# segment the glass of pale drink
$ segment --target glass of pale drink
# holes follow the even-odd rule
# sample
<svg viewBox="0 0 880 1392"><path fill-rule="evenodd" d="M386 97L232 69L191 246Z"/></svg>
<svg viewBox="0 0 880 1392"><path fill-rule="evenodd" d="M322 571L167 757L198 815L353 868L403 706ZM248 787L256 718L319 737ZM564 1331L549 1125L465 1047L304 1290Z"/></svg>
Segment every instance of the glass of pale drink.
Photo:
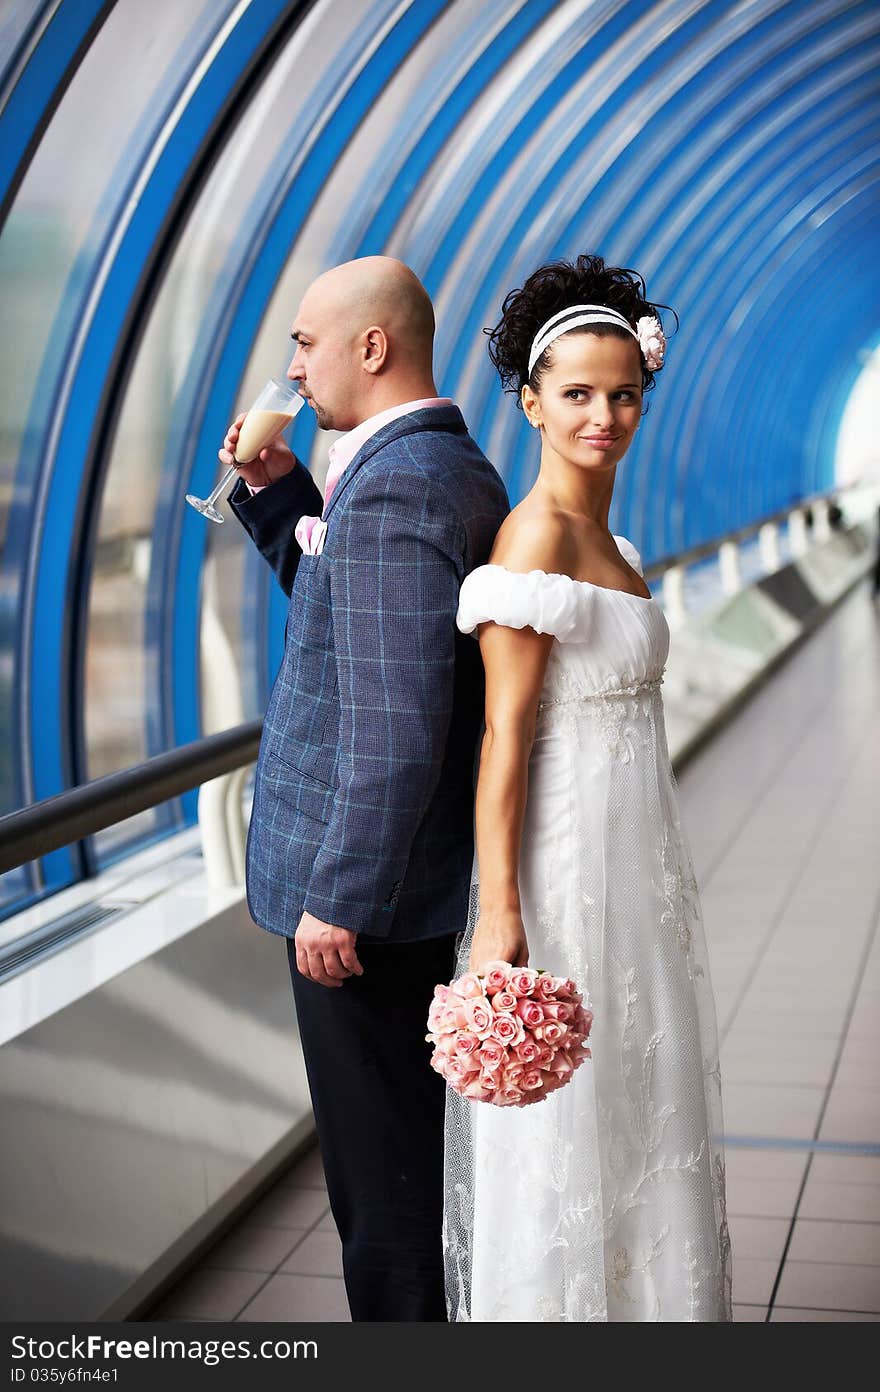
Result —
<svg viewBox="0 0 880 1392"><path fill-rule="evenodd" d="M257 458L261 450L277 438L290 423L304 404L304 399L298 392L293 382L271 379L261 390L246 415L239 429L239 437L235 450L236 465L230 467L206 500L190 494L186 495L186 502L213 522L221 523L225 520L214 504L237 474L239 465L248 463Z"/></svg>

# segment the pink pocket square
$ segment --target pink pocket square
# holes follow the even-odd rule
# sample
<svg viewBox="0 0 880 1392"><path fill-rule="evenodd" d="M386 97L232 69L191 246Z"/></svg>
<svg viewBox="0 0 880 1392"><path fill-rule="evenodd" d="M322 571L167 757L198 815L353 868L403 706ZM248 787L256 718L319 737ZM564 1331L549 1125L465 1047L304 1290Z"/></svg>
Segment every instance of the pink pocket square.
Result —
<svg viewBox="0 0 880 1392"><path fill-rule="evenodd" d="M319 517L313 516L302 516L297 523L295 529L295 537L305 555L318 555L322 552L327 531L327 523Z"/></svg>

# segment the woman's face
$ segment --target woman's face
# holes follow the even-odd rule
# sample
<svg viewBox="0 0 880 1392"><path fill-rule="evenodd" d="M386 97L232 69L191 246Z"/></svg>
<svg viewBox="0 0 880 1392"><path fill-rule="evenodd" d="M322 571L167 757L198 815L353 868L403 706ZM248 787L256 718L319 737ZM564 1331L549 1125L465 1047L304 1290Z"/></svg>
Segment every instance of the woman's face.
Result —
<svg viewBox="0 0 880 1392"><path fill-rule="evenodd" d="M522 388L523 407L531 423L541 425L545 443L562 459L582 467L602 467L616 464L628 450L640 421L642 401L640 350L636 340L585 333L562 334L552 345L550 366L545 370L537 394L527 385Z"/></svg>

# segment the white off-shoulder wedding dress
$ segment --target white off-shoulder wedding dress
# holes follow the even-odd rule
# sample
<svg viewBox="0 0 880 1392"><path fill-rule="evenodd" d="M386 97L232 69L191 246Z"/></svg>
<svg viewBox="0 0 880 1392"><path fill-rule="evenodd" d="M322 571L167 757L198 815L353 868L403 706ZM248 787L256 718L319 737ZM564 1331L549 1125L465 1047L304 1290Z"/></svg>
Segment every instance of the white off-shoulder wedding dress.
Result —
<svg viewBox="0 0 880 1392"><path fill-rule="evenodd" d="M731 1253L726 1218L721 1088L715 1012L698 891L668 753L661 690L670 634L662 608L652 599L540 571L519 574L489 563L474 570L462 584L457 624L467 634L485 620L554 635L530 761L519 879L530 965L574 978L594 1014L591 1055L566 1086L533 1106L500 1108L447 1093L444 1242L449 1319L481 1321L731 1321ZM475 863L468 923L460 944L458 971L465 971L478 908L478 867ZM624 537L614 538L623 557L642 574L638 552Z"/></svg>

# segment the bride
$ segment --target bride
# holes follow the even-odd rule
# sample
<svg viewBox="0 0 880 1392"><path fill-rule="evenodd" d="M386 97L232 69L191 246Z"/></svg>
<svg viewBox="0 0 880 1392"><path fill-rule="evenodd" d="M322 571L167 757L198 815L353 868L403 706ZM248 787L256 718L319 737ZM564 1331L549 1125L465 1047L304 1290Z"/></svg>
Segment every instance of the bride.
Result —
<svg viewBox="0 0 880 1392"><path fill-rule="evenodd" d="M449 1319L462 1321L731 1321L731 1284L716 1021L698 893L668 753L660 688L670 641L667 620L646 586L636 547L607 529L616 472L640 425L644 395L664 361L665 337L640 275L587 255L542 267L505 300L501 321L490 336L490 355L507 390L518 391L527 421L542 437L537 482L501 526L489 563L469 573L461 588L457 624L478 637L486 673L486 711L476 799L476 852L469 918L459 951L458 972L498 959L574 978L593 1012L591 1055L566 1086L534 1105L497 1107L447 1092L444 1245Z"/></svg>

